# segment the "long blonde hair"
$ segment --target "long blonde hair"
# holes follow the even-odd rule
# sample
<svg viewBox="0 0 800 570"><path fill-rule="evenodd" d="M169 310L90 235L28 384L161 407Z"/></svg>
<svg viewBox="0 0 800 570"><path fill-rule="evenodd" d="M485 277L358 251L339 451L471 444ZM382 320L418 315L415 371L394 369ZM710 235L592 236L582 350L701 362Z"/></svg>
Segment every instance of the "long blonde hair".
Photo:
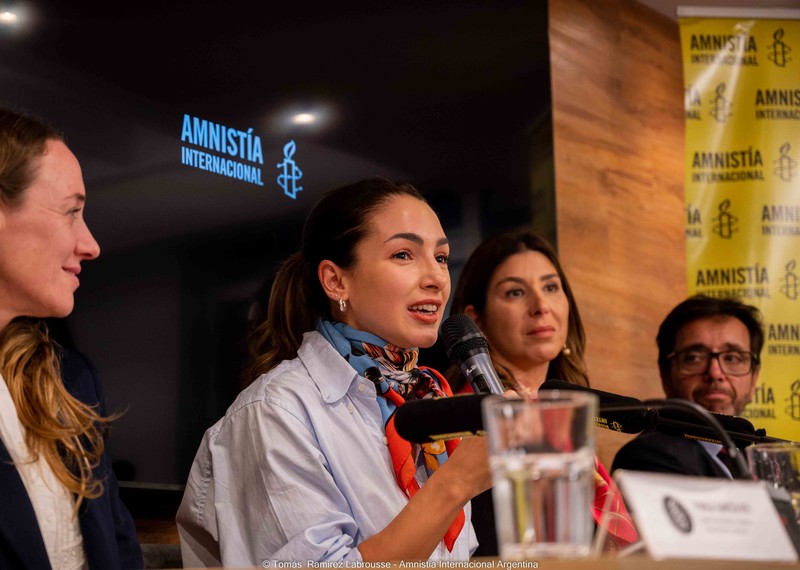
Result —
<svg viewBox="0 0 800 570"><path fill-rule="evenodd" d="M34 461L43 456L59 481L76 496L76 512L84 498L96 498L103 493L103 482L94 477L93 470L99 463L104 447L104 430L109 420L103 417L93 408L79 401L66 390L61 378L59 360L59 348L51 338L43 321L18 316L0 332L0 369L25 432L25 439ZM23 202L25 191L35 177L34 161L43 154L48 140L63 140L63 136L50 126L22 114L0 108L0 206L13 209Z"/></svg>

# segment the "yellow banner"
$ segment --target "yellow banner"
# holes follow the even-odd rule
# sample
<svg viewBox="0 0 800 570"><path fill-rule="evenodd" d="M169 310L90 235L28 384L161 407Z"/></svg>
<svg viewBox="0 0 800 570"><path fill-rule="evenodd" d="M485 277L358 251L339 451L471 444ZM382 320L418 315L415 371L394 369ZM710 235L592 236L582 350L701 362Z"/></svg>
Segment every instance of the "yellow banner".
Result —
<svg viewBox="0 0 800 570"><path fill-rule="evenodd" d="M726 18L680 18L680 28L685 86L686 150L685 193L688 291L720 297L733 296L758 307L764 315L766 339L756 397L742 414L773 437L800 441L800 19L758 19Z"/></svg>

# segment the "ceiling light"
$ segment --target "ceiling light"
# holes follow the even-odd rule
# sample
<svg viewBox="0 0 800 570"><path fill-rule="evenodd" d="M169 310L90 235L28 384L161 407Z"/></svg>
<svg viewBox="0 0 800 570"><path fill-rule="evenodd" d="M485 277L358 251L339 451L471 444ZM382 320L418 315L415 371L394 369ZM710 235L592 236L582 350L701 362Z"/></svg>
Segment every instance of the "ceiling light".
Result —
<svg viewBox="0 0 800 570"><path fill-rule="evenodd" d="M5 24L12 25L18 22L18 17L16 13L9 11L2 11L0 14L0 23Z"/></svg>
<svg viewBox="0 0 800 570"><path fill-rule="evenodd" d="M271 111L265 119L265 125L268 130L281 136L294 137L315 136L328 132L337 120L336 108L332 103L325 101L301 101L297 102L288 102Z"/></svg>
<svg viewBox="0 0 800 570"><path fill-rule="evenodd" d="M315 123L318 117L314 114L305 112L303 113L298 113L292 117L292 123L299 125L305 125Z"/></svg>

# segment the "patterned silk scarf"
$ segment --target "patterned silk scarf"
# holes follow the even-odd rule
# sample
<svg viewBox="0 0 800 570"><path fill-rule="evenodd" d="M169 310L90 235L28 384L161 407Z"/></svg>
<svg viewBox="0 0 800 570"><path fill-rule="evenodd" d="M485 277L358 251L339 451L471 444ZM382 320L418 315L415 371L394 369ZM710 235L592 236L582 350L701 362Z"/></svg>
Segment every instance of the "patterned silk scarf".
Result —
<svg viewBox="0 0 800 570"><path fill-rule="evenodd" d="M361 375L374 383L378 395L377 400L380 409L397 482L400 488L410 499L419 490L420 484L436 471L458 444L458 440L420 444L412 444L399 436L394 426L394 411L409 400L437 397L451 396L452 392L446 380L435 370L424 367L417 367L418 349L403 349L384 341L375 335L357 330L342 323L322 320L317 329L350 364ZM462 508L444 536L445 544L450 552L464 525L465 516Z"/></svg>

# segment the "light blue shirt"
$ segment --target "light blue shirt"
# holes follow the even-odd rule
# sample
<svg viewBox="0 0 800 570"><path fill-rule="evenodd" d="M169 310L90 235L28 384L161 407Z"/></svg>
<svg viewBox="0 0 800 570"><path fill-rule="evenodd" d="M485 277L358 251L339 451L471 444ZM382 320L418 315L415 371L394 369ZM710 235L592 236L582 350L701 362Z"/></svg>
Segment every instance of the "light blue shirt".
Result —
<svg viewBox="0 0 800 570"><path fill-rule="evenodd" d="M206 432L191 469L177 519L184 566L261 566L265 560L300 561L360 561L359 543L383 530L409 501L396 482L373 383L359 375L318 332L306 333L297 358L284 362L243 391L221 419ZM441 541L429 559L433 560L467 560L478 545L470 523L470 504L465 507L466 524L450 553ZM414 535L397 539L412 542Z"/></svg>
<svg viewBox="0 0 800 570"><path fill-rule="evenodd" d="M727 475L728 479L734 479L727 465L724 464L719 457L719 452L723 447L722 445L706 441L698 440L698 442L712 459Z"/></svg>

